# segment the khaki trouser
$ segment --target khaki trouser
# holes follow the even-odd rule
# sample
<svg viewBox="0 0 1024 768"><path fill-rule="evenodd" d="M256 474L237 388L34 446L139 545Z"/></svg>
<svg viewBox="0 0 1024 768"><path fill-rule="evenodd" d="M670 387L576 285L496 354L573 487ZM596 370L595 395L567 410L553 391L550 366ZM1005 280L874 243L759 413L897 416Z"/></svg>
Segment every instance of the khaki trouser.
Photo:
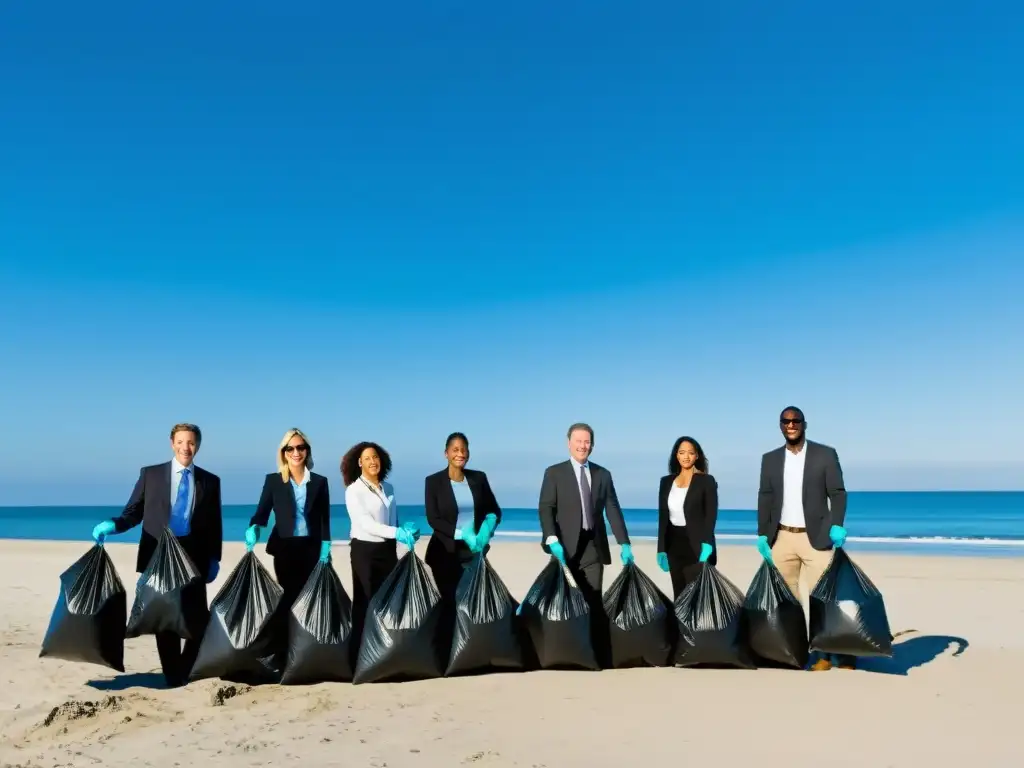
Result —
<svg viewBox="0 0 1024 768"><path fill-rule="evenodd" d="M772 549L772 559L787 584L796 596L801 600L800 581L802 571L807 577L807 598L832 560L833 550L822 551L814 549L805 533L792 532L780 529Z"/></svg>

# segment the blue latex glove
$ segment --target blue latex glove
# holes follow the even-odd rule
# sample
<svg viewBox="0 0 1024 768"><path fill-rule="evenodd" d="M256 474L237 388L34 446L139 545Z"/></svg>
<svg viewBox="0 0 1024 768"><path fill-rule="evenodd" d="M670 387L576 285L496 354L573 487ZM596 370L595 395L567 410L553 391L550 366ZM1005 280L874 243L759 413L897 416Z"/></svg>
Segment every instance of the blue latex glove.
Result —
<svg viewBox="0 0 1024 768"><path fill-rule="evenodd" d="M246 530L244 536L247 551L251 553L259 539L260 533L259 527L255 525L251 525Z"/></svg>
<svg viewBox="0 0 1024 768"><path fill-rule="evenodd" d="M319 560L324 563L328 562L331 555L332 543L329 539L321 543L320 555Z"/></svg>
<svg viewBox="0 0 1024 768"><path fill-rule="evenodd" d="M625 543L621 547L620 557L623 565L628 565L633 564L635 560L630 543Z"/></svg>
<svg viewBox="0 0 1024 768"><path fill-rule="evenodd" d="M416 539L415 538L412 532L404 527L399 527L396 532L396 536L395 537L397 541L405 546L410 550L414 549Z"/></svg>
<svg viewBox="0 0 1024 768"><path fill-rule="evenodd" d="M463 541L473 553L479 551L477 534L473 532L472 528L466 529L457 529L455 533L455 539Z"/></svg>
<svg viewBox="0 0 1024 768"><path fill-rule="evenodd" d="M663 552L658 552L656 558L657 563L660 569L664 572L669 572L670 568L667 553Z"/></svg>
<svg viewBox="0 0 1024 768"><path fill-rule="evenodd" d="M566 565L566 561L564 549L560 542L556 541L550 544L548 548L550 552L563 566Z"/></svg>
<svg viewBox="0 0 1024 768"><path fill-rule="evenodd" d="M844 546L847 535L846 529L842 526L832 525L829 531L830 538L835 547L840 548Z"/></svg>
<svg viewBox="0 0 1024 768"><path fill-rule="evenodd" d="M762 557L768 562L772 562L772 556L771 549L766 536L759 536L757 540L757 548Z"/></svg>
<svg viewBox="0 0 1024 768"><path fill-rule="evenodd" d="M492 513L485 516L478 533L479 545L481 550L488 544L493 535L497 525L497 517Z"/></svg>
<svg viewBox="0 0 1024 768"><path fill-rule="evenodd" d="M414 521L408 521L403 523L401 527L412 535L414 542L418 541L421 535L419 527Z"/></svg>
<svg viewBox="0 0 1024 768"><path fill-rule="evenodd" d="M102 545L106 536L116 533L116 528L114 522L108 520L100 523L95 526L92 532L92 537L96 542L98 544Z"/></svg>
<svg viewBox="0 0 1024 768"><path fill-rule="evenodd" d="M220 569L220 563L214 560L210 562L210 564L206 582L211 584L216 578L219 573Z"/></svg>
<svg viewBox="0 0 1024 768"><path fill-rule="evenodd" d="M713 551L713 549L711 545L707 543L701 543L701 551L699 557L699 562L703 563L707 561L711 555Z"/></svg>
<svg viewBox="0 0 1024 768"><path fill-rule="evenodd" d="M487 546L492 537L497 525L497 516L489 513L481 524L480 530L477 534L476 548L472 551L481 553Z"/></svg>

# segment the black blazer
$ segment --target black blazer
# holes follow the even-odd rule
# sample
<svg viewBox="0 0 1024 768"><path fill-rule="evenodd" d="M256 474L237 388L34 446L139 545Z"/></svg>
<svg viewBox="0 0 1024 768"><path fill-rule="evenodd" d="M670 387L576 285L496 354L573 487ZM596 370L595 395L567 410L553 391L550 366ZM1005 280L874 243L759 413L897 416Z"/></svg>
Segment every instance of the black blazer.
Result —
<svg viewBox="0 0 1024 768"><path fill-rule="evenodd" d="M282 550L282 539L294 539L293 531L297 512L293 490L290 481L283 481L279 472L267 474L256 511L250 520L250 524L266 528L272 509L275 514L275 525L266 544L266 554L274 556ZM318 543L330 539L330 512L329 483L325 476L311 472L306 490L305 511L309 536L304 538Z"/></svg>
<svg viewBox="0 0 1024 768"><path fill-rule="evenodd" d="M542 533L542 548L549 553L546 541L549 536L557 536L569 558L576 554L582 529L582 519L583 513L577 476L571 459L548 467L544 473L538 507L539 517ZM610 552L604 520L606 515L617 541L621 545L630 542L610 471L591 461L591 496L594 519L594 541L603 564L611 564Z"/></svg>
<svg viewBox="0 0 1024 768"><path fill-rule="evenodd" d="M837 452L832 447L807 440L804 448L806 452L802 490L802 496L807 536L815 549L824 551L834 547L828 535L831 525L844 525L847 500L842 471ZM773 544L777 536L782 512L785 452L788 448L784 446L764 454L761 464L758 500L758 535L767 536L769 544Z"/></svg>
<svg viewBox="0 0 1024 768"><path fill-rule="evenodd" d="M454 537L458 516L458 506L446 469L425 477L425 513L432 532L425 556L425 562L432 566L455 552L456 543ZM494 514L500 524L502 513L484 472L466 468L464 472L474 503L474 530L478 531L487 514Z"/></svg>
<svg viewBox="0 0 1024 768"><path fill-rule="evenodd" d="M162 532L169 525L171 509L171 463L169 462L143 467L129 499L121 515L113 520L117 532L121 533L142 524L136 567L140 574L147 567ZM219 477L193 464L194 502L189 535L178 539L205 580L212 560L220 562L222 555L222 516L221 487Z"/></svg>
<svg viewBox="0 0 1024 768"><path fill-rule="evenodd" d="M683 507L686 520L686 531L689 543L695 554L699 555L702 543L708 543L714 548L709 560L713 565L717 563L717 548L714 535L718 511L718 483L712 475L695 472L691 479ZM668 497L677 475L672 474L661 477L658 499L659 524L658 529L658 552L666 552L667 536L670 524L670 515L668 507Z"/></svg>

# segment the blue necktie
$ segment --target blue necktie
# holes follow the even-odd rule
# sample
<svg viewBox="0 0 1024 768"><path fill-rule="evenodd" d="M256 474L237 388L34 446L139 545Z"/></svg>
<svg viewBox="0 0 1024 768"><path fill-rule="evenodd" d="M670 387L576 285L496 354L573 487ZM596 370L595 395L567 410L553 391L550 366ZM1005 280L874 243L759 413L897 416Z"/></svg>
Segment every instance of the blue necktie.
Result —
<svg viewBox="0 0 1024 768"><path fill-rule="evenodd" d="M181 473L181 478L177 492L176 498L171 511L170 527L173 534L178 537L187 536L190 528L188 514L189 480L190 470L186 468Z"/></svg>

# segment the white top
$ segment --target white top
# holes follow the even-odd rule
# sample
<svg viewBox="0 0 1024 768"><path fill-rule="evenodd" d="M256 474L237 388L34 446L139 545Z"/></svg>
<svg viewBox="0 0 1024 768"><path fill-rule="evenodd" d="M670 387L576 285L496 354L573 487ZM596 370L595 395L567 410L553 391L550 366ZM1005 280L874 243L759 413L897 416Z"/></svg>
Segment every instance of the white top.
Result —
<svg viewBox="0 0 1024 768"><path fill-rule="evenodd" d="M689 487L679 487L673 480L668 496L667 503L670 523L674 526L681 527L686 525L686 520L684 512L684 505Z"/></svg>
<svg viewBox="0 0 1024 768"><path fill-rule="evenodd" d="M190 519L194 510L195 492L195 467L194 463L187 468L179 462L176 457L173 457L171 463L171 482L170 495L171 509L173 509L177 496L182 477L182 473L186 468L190 473L190 478L186 508L186 519Z"/></svg>
<svg viewBox="0 0 1024 768"><path fill-rule="evenodd" d="M783 497L780 524L792 527L805 528L806 524L802 498L805 462L806 456L806 441L798 453L793 453L788 447L784 449Z"/></svg>
<svg viewBox="0 0 1024 768"><path fill-rule="evenodd" d="M586 509L586 501L584 498L582 487L580 483L580 472L585 473L588 485L593 491L592 476L589 461L581 464L574 458L570 458L570 462L576 478L578 491L580 496L581 506L581 510ZM545 544L549 545L559 540L557 536L551 535L545 540ZM597 520L592 520L592 525L597 525Z"/></svg>
<svg viewBox="0 0 1024 768"><path fill-rule="evenodd" d="M345 502L351 525L351 538L369 542L379 542L389 539L395 539L397 534L398 511L393 488L388 482L382 482L379 491L361 477L345 489Z"/></svg>

